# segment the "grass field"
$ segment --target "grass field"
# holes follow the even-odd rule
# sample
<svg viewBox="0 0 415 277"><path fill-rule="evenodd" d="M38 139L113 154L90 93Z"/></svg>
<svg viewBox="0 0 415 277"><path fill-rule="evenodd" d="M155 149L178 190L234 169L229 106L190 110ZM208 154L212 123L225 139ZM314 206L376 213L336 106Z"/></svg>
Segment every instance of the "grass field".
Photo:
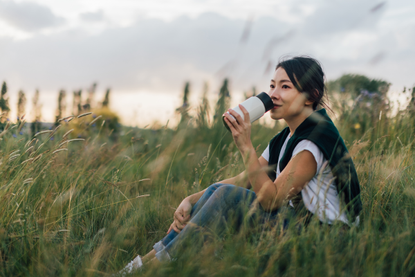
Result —
<svg viewBox="0 0 415 277"><path fill-rule="evenodd" d="M135 256L149 251L154 243L164 236L171 222L174 210L184 197L200 190L219 180L235 175L243 170L240 154L234 145L231 136L221 123L207 124L205 120L194 120L175 129L164 127L155 130L123 127L119 134L110 134L101 122L94 127L90 123L93 119L90 115L71 121L81 127L80 135L66 134L72 127L66 123L54 132L37 135L34 140L28 135L19 135L19 126L11 125L0 137L0 276L105 276L118 271ZM307 230L282 232L280 227L259 232L248 230L219 239L194 254L191 249L178 260L158 268L147 268L138 276L260 276L394 276L415 276L415 153L414 136L415 114L409 110L393 115L386 114L356 122L355 111L348 109L337 115L336 123L354 159L361 185L363 206L360 226L345 232L313 222ZM283 127L281 123L272 128L253 124L252 139L259 155L265 148L269 140ZM220 245L220 255L213 255Z"/></svg>

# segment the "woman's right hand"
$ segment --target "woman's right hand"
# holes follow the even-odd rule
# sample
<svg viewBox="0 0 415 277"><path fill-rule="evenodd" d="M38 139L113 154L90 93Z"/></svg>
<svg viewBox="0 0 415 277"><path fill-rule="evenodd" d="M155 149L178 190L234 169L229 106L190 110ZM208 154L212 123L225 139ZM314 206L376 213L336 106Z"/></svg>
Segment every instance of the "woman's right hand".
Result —
<svg viewBox="0 0 415 277"><path fill-rule="evenodd" d="M176 210L174 214L174 220L172 224L170 226L168 231L167 232L168 234L172 230L176 231L178 234L185 227L190 218L190 214L192 209L192 205L189 200L186 197L181 203Z"/></svg>

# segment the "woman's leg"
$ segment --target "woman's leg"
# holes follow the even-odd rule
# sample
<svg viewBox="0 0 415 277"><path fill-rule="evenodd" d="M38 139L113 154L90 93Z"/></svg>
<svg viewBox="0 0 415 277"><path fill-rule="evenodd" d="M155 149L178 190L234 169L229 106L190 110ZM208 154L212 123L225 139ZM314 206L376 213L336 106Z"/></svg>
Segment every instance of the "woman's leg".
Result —
<svg viewBox="0 0 415 277"><path fill-rule="evenodd" d="M208 200L218 188L222 186L224 184L214 184L210 186L209 186L201 197L197 202L192 208L191 215L191 217L199 212L199 211ZM153 250L148 253L145 257L149 254L148 258L152 259L156 253L164 249L166 245L167 245L179 234L173 230L171 230L169 234L166 235L163 239L158 242L153 246Z"/></svg>
<svg viewBox="0 0 415 277"><path fill-rule="evenodd" d="M173 240L177 237L178 233L171 229L170 233L165 236L162 240L158 242L154 245L152 250L144 256L142 257L138 255L135 259L126 266L120 273L122 275L129 273L138 268L142 266L142 264L147 263L152 261L157 262L154 258L157 252L164 250L165 246L169 244ZM192 208L191 215L192 216L198 213L198 212L217 189L224 184L214 184L209 187L198 201Z"/></svg>
<svg viewBox="0 0 415 277"><path fill-rule="evenodd" d="M155 249L152 249L151 251L141 258L141 259L143 263L144 264L145 264L154 258L156 253L157 253Z"/></svg>
<svg viewBox="0 0 415 277"><path fill-rule="evenodd" d="M193 239L197 237L200 239L201 231L213 231L215 235L221 235L229 224L233 222L233 227L238 228L242 223L244 216L251 206L252 202L256 199L255 193L249 190L231 185L226 185L224 184L216 189L203 205L194 213L191 219L184 229L172 239L169 243L164 246L166 247L154 255L161 261L169 260L172 258L177 258L183 249L183 242L190 243L194 243ZM234 217L230 218L231 213ZM196 244L192 244L192 246L196 246Z"/></svg>

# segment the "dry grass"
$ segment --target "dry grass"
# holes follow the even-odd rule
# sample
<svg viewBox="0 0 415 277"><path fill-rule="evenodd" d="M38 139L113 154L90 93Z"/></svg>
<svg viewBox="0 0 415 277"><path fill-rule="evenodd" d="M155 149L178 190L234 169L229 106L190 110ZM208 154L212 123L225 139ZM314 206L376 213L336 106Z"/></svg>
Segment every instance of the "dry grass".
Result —
<svg viewBox="0 0 415 277"><path fill-rule="evenodd" d="M154 243L163 237L170 224L174 209L184 197L202 189L217 181L237 174L243 170L239 154L223 125L201 127L189 125L177 130L162 128L154 130L140 129L122 129L125 134L117 137L92 131L82 139L66 139L72 130L62 121L62 127L53 131L39 132L35 138L14 138L10 125L2 136L0 158L0 276L106 276L119 270L136 255L148 252ZM382 116L381 123L361 135L343 128L342 133L349 143L350 152L355 162L362 188L363 209L360 226L347 231L334 227L321 226L313 221L309 228L299 231L293 226L286 232L282 232L281 221L273 228L259 227L257 231L247 228L238 234L230 230L225 239L216 238L200 250L190 246L178 261L155 268L149 267L136 275L149 276L358 276L413 276L415 272L415 183L414 132L413 117L409 114L398 119ZM277 130L253 124L253 145L261 145L257 150L259 155ZM53 133L54 140L39 134ZM387 120L395 124L382 125ZM84 143L69 143L80 140ZM65 150L65 155L57 154Z"/></svg>

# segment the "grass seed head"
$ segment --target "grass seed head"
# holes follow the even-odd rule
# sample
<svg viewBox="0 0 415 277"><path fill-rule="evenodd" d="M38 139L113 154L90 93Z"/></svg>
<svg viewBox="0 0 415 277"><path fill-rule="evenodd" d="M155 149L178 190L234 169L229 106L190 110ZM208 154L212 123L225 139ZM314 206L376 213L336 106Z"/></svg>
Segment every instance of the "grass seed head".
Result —
<svg viewBox="0 0 415 277"><path fill-rule="evenodd" d="M84 113L76 117L79 118L84 117L89 115L93 113L91 112L86 112L88 113Z"/></svg>
<svg viewBox="0 0 415 277"><path fill-rule="evenodd" d="M85 141L85 139L83 138L77 138L73 139L67 140L67 142L80 141Z"/></svg>
<svg viewBox="0 0 415 277"><path fill-rule="evenodd" d="M22 165L33 160L34 160L34 158L30 158L26 160L21 163L21 165Z"/></svg>
<svg viewBox="0 0 415 277"><path fill-rule="evenodd" d="M66 138L70 133L74 131L74 129L72 129L68 131L63 135L62 139Z"/></svg>
<svg viewBox="0 0 415 277"><path fill-rule="evenodd" d="M38 156L33 159L33 163L34 162L40 159L43 155L44 154L39 154Z"/></svg>
<svg viewBox="0 0 415 277"><path fill-rule="evenodd" d="M63 149L58 149L52 152L52 154L53 154L63 151L68 151L68 149L66 148L61 148Z"/></svg>
<svg viewBox="0 0 415 277"><path fill-rule="evenodd" d="M54 134L62 125L60 123L53 131Z"/></svg>
<svg viewBox="0 0 415 277"><path fill-rule="evenodd" d="M69 116L59 119L58 122L59 122L63 121L68 120L68 122L74 118L76 116L72 115L70 116Z"/></svg>
<svg viewBox="0 0 415 277"><path fill-rule="evenodd" d="M41 144L40 144L37 149L36 151L40 151L40 150L46 142L45 142Z"/></svg>
<svg viewBox="0 0 415 277"><path fill-rule="evenodd" d="M11 161L15 159L20 156L20 154L17 154L9 156L9 161Z"/></svg>
<svg viewBox="0 0 415 277"><path fill-rule="evenodd" d="M39 135L54 132L51 130L45 130L40 132L39 132L34 135L35 137Z"/></svg>
<svg viewBox="0 0 415 277"><path fill-rule="evenodd" d="M30 147L26 149L26 151L22 154L24 155L28 152L34 149L34 146L30 146Z"/></svg>
<svg viewBox="0 0 415 277"><path fill-rule="evenodd" d="M99 116L94 119L94 120L89 123L89 125L91 125L95 123L96 121L102 117L102 115L99 115Z"/></svg>
<svg viewBox="0 0 415 277"><path fill-rule="evenodd" d="M136 198L149 197L150 197L150 194L143 194L145 195L140 195L136 196Z"/></svg>
<svg viewBox="0 0 415 277"><path fill-rule="evenodd" d="M23 184L33 183L31 182L33 182L33 178L29 178L25 180L24 179Z"/></svg>
<svg viewBox="0 0 415 277"><path fill-rule="evenodd" d="M24 126L26 122L23 118L22 116L22 120L20 124L18 129L19 131L20 132L23 127Z"/></svg>
<svg viewBox="0 0 415 277"><path fill-rule="evenodd" d="M36 139L37 138L33 138L32 140L27 142L24 147L29 147Z"/></svg>
<svg viewBox="0 0 415 277"><path fill-rule="evenodd" d="M13 151L12 154L11 152L9 156L11 156L20 152L20 150L15 150L17 151Z"/></svg>
<svg viewBox="0 0 415 277"><path fill-rule="evenodd" d="M77 141L85 141L85 139L81 138L75 138L77 139L73 139L67 140L59 144L58 148L59 148L65 144L70 142Z"/></svg>

